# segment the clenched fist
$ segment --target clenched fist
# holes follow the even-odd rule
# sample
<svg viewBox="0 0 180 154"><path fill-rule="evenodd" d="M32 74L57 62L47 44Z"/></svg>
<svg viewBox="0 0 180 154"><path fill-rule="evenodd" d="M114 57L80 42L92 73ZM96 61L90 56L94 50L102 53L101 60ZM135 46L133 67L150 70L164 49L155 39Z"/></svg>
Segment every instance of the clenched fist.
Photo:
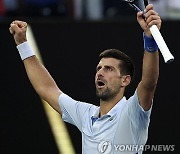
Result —
<svg viewBox="0 0 180 154"><path fill-rule="evenodd" d="M23 21L20 21L17 20L13 21L10 25L10 26L9 30L12 35L13 33L13 35L16 45L18 45L26 41L27 41L26 35L27 27L27 23Z"/></svg>
<svg viewBox="0 0 180 154"><path fill-rule="evenodd" d="M156 25L160 31L162 21L161 20L160 16L158 14L154 9L153 5L151 4L150 4L146 7L145 11L146 9L145 14L145 18L144 20L143 13L144 12L138 12L137 15L137 20L139 23L141 27L144 31L147 36L151 36L151 33L149 28L153 25Z"/></svg>

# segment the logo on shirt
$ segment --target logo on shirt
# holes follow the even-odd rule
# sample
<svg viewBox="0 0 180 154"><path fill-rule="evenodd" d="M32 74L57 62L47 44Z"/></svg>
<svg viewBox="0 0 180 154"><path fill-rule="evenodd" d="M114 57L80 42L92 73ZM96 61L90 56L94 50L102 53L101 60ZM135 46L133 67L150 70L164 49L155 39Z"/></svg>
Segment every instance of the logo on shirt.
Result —
<svg viewBox="0 0 180 154"><path fill-rule="evenodd" d="M110 154L111 150L112 150L112 146L110 141L101 141L98 146L98 151L102 154Z"/></svg>

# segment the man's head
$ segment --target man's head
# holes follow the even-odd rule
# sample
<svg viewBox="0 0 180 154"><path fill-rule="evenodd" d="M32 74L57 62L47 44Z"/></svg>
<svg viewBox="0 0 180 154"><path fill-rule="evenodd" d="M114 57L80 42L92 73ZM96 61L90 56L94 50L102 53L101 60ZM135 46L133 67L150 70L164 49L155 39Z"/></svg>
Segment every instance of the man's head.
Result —
<svg viewBox="0 0 180 154"><path fill-rule="evenodd" d="M106 100L111 99L117 96L117 95L121 95L124 94L125 87L128 86L133 78L134 74L134 65L130 57L129 57L124 53L116 49L110 49L103 51L99 56L100 60L98 66L97 64L96 77L95 75L96 92L97 96L102 100Z"/></svg>

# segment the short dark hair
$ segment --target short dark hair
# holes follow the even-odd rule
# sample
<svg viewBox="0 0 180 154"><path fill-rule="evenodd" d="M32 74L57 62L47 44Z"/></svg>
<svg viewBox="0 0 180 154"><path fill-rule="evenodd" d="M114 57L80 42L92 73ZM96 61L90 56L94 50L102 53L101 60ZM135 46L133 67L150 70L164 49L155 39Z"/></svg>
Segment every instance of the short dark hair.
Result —
<svg viewBox="0 0 180 154"><path fill-rule="evenodd" d="M108 49L106 50L105 50L101 53L100 53L99 57L100 59L105 58L114 58L119 60L120 62L120 66L119 64L121 74L124 75L130 75L132 80L134 77L135 71L135 67L133 62L130 57L121 51L116 49Z"/></svg>

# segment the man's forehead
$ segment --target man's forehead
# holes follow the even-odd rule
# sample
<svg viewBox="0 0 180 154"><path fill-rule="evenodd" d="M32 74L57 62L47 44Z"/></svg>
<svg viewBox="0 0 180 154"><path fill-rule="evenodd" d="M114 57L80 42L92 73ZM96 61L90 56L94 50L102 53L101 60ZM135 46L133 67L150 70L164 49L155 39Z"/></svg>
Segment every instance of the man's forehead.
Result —
<svg viewBox="0 0 180 154"><path fill-rule="evenodd" d="M119 66L120 61L118 59L114 58L102 58L99 62L98 66L99 65L103 65L114 66Z"/></svg>

